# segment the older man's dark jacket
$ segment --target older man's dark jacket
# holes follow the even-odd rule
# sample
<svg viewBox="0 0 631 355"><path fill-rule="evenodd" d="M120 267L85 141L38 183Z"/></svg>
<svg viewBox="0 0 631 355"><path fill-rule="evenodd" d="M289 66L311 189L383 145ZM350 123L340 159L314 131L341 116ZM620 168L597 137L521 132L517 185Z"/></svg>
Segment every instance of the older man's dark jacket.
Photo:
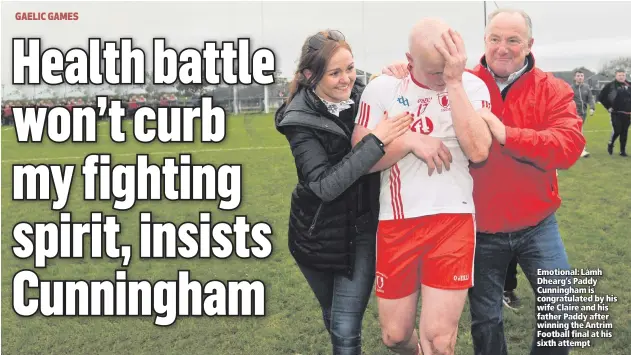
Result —
<svg viewBox="0 0 631 355"><path fill-rule="evenodd" d="M599 95L599 100L607 110L611 109L617 112L631 112L631 82L625 81L624 83L614 80L604 86Z"/></svg>
<svg viewBox="0 0 631 355"><path fill-rule="evenodd" d="M316 269L340 271L352 276L355 254L355 240L359 233L375 234L378 220L380 179L378 173L367 174L371 167L379 161L385 153L383 146L374 135L369 134L353 148L351 143L354 121L363 85L357 83L353 89L351 97L354 101L352 108L341 111L339 118L328 111L325 105L311 90L301 89L290 103L280 107L275 116L276 129L286 136L295 160L298 181L291 198L288 235L290 252L299 263Z"/></svg>

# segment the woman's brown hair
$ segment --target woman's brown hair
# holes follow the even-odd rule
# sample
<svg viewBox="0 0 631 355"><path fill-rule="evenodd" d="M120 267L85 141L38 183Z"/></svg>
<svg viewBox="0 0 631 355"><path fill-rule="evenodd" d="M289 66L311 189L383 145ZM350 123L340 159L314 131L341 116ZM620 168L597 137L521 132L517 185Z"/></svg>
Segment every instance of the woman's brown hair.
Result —
<svg viewBox="0 0 631 355"><path fill-rule="evenodd" d="M346 42L344 37L339 31L331 30L325 30L307 38L302 47L299 63L297 69L289 87L289 94L286 102L289 103L301 89L315 87L324 75L329 62L331 58L339 48L346 48L352 54L351 46ZM304 71L308 69L313 74L308 78L304 75Z"/></svg>

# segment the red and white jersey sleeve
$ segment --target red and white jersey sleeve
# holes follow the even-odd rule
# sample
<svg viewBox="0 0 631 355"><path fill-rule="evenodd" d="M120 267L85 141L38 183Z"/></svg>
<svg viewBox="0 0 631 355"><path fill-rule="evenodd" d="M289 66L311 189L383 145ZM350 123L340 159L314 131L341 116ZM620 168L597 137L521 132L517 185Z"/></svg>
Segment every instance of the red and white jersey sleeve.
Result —
<svg viewBox="0 0 631 355"><path fill-rule="evenodd" d="M374 79L365 87L360 100L358 112L354 122L372 131L385 116L385 113L392 102L395 96L400 80L390 76L383 75Z"/></svg>
<svg viewBox="0 0 631 355"><path fill-rule="evenodd" d="M490 94L487 86L484 81L473 74L466 71L463 75L463 81L466 93L475 110L479 110L485 108L491 109L490 98Z"/></svg>

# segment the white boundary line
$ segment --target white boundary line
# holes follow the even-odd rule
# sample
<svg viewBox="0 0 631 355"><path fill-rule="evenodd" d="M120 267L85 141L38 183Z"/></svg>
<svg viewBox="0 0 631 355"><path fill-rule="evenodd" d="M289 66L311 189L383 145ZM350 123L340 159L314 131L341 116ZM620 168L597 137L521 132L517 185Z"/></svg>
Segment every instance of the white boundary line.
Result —
<svg viewBox="0 0 631 355"><path fill-rule="evenodd" d="M263 146L259 147L250 147L228 148L220 148L212 149L173 151L151 152L124 153L118 154L109 154L114 157L133 156L142 154L151 155L189 154L197 153L212 152L237 151L260 150L268 150L288 148L288 146ZM99 153L95 152L93 153L88 153L83 156L70 156L60 157L38 158L20 159L2 160L2 163L31 162L40 161L63 160L85 159L89 154L108 154L104 152Z"/></svg>
<svg viewBox="0 0 631 355"><path fill-rule="evenodd" d="M172 151L152 152L144 153L140 152L136 153L132 153L110 154L115 157L132 156L140 154L157 155L182 154L212 152L237 151L260 150L270 150L287 148L287 146L271 146L267 147L263 146L264 147L250 147L228 148L204 149L200 150L178 151ZM106 154L104 153L88 153L84 156L71 156L59 157L39 158L17 159L1 160L2 163L30 162L43 161L68 160L80 159L84 159L90 154ZM611 132L611 130L586 130L587 133L596 132Z"/></svg>

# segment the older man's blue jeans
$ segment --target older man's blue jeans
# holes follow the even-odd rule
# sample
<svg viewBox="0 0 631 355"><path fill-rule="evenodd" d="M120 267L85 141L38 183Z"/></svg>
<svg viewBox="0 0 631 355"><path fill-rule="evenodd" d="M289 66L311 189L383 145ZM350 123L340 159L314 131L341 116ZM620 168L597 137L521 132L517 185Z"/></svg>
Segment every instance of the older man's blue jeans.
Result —
<svg viewBox="0 0 631 355"><path fill-rule="evenodd" d="M356 252L353 276L350 278L343 274L316 270L300 264L298 265L309 284L319 302L322 312L324 324L331 337L332 346L334 355L362 355L362 329L363 317L372 292L374 282L376 257L375 252L375 233L361 233L356 240Z"/></svg>
<svg viewBox="0 0 631 355"><path fill-rule="evenodd" d="M542 285L541 278L548 280L566 278L568 276L542 276L545 271L570 270L569 264L554 213L536 225L517 232L489 234L477 233L474 272L474 286L469 291L469 298L472 321L471 330L475 355L504 355L508 354L504 332L502 299L507 268L512 258L516 256L521 267L535 293L536 300L542 300L538 297L555 297L564 296L559 289L559 285ZM569 353L569 348L564 346L548 346L551 339L557 344L566 338L543 338L538 331L550 332L554 329L546 329L542 328L534 330L533 342L530 355L560 355ZM564 323L567 328L569 321L564 319L563 313L556 310L550 312L560 317L559 323ZM544 321L539 318L537 328L544 322L557 323L553 320ZM537 302L536 305L542 305L547 302ZM541 317L544 312L535 311Z"/></svg>

